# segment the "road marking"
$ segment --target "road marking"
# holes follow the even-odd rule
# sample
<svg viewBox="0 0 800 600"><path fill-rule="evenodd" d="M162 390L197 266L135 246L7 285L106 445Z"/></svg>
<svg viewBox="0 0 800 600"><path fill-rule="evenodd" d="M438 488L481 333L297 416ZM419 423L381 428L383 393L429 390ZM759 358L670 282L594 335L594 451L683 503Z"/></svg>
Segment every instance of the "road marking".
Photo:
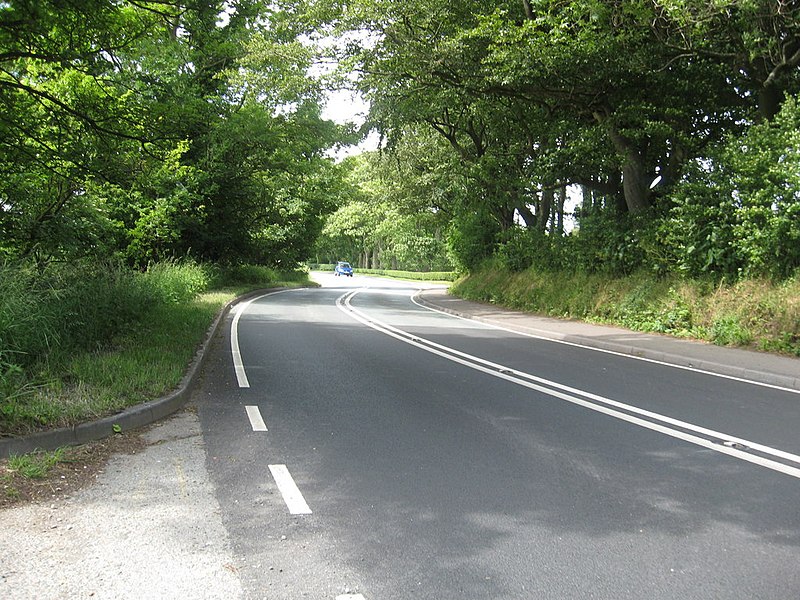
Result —
<svg viewBox="0 0 800 600"><path fill-rule="evenodd" d="M576 342L546 336L522 330L524 328L514 329L485 320L478 320L428 306L417 299L420 293L425 290L420 289L409 298L417 306L427 311L441 314L449 317L483 325L490 328L534 339L541 340L621 357L628 359L656 364L668 367L702 374L715 377L796 394L800 394L800 390L784 386L748 379L742 377L720 373L696 367L672 363L660 360L597 347L589 346Z"/></svg>
<svg viewBox="0 0 800 600"><path fill-rule="evenodd" d="M249 383L241 357L239 342L238 325L242 314L252 303L260 299L277 294L284 293L292 290L278 290L278 291L262 294L240 304L237 308L231 326L230 342L232 359L238 384L240 388L250 388Z"/></svg>
<svg viewBox="0 0 800 600"><path fill-rule="evenodd" d="M245 406L246 411L252 427L253 431L268 431L265 423L257 406Z"/></svg>
<svg viewBox="0 0 800 600"><path fill-rule="evenodd" d="M268 465L277 486L291 514L296 515L313 514L285 465Z"/></svg>
<svg viewBox="0 0 800 600"><path fill-rule="evenodd" d="M336 600L365 600L364 596L361 594L343 594L336 597Z"/></svg>
<svg viewBox="0 0 800 600"><path fill-rule="evenodd" d="M416 336L370 317L350 304L350 300L361 290L354 290L338 298L336 303L340 310L354 319L378 331L423 350L481 372L542 393L687 442L795 477L800 479L800 456L642 409L497 364L459 351ZM758 454L781 459L787 462L779 462Z"/></svg>

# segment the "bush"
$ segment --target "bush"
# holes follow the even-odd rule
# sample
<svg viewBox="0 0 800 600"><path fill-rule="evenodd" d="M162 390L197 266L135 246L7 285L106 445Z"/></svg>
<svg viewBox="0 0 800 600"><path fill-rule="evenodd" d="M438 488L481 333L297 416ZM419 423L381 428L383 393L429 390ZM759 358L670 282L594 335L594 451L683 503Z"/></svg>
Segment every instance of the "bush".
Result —
<svg viewBox="0 0 800 600"><path fill-rule="evenodd" d="M575 265L574 256L571 252L573 238L548 235L535 230L514 227L503 233L504 241L499 244L495 254L503 267L513 272L520 272L532 267L540 271L553 272L573 269Z"/></svg>
<svg viewBox="0 0 800 600"><path fill-rule="evenodd" d="M486 213L465 211L464 214L460 213L453 219L447 238L447 249L451 263L460 271L469 271L476 267L485 259L493 254L500 230L499 224Z"/></svg>
<svg viewBox="0 0 800 600"><path fill-rule="evenodd" d="M779 279L789 278L800 265L800 106L796 99L788 99L774 122L755 125L741 138L734 138L701 164L697 163L689 169L683 182L676 188L673 198L675 205L659 228L668 249L673 270L692 276L707 274L731 280L741 277L755 278L764 276Z"/></svg>
<svg viewBox="0 0 800 600"><path fill-rule="evenodd" d="M37 265L30 262L0 264L0 356L6 365L18 365L27 370L39 363L55 361L74 352L97 349L108 344L117 336L144 319L158 305L186 302L209 287L210 277L208 269L190 262L184 263L171 262L152 266L146 273L136 272L119 263L90 261Z"/></svg>
<svg viewBox="0 0 800 600"><path fill-rule="evenodd" d="M190 260L184 262L170 261L153 264L143 275L145 284L151 287L154 294L159 297L162 302L169 303L181 303L189 301L208 289L212 280L212 272L210 267L200 265Z"/></svg>
<svg viewBox="0 0 800 600"><path fill-rule="evenodd" d="M260 265L228 265L214 268L214 287L219 288L252 287L267 287L281 283L291 282L302 283L308 279L308 271L305 267L291 271L279 271Z"/></svg>
<svg viewBox="0 0 800 600"><path fill-rule="evenodd" d="M574 235L573 248L571 253L574 269L595 273L602 273L614 276L632 274L647 266L644 240L650 238L649 231L654 223L654 215L648 213L636 215L622 213L612 209L606 208L602 210L593 210L579 216L579 229Z"/></svg>

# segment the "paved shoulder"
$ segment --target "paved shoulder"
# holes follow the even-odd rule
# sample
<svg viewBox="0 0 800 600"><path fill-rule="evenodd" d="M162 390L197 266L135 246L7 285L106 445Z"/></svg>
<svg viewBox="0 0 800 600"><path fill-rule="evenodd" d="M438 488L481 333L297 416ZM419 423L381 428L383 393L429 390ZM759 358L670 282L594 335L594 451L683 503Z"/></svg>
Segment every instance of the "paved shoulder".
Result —
<svg viewBox="0 0 800 600"><path fill-rule="evenodd" d="M140 454L115 456L94 485L68 499L49 504L32 504L0 512L0 597L50 599L89 597L103 599L175 598L194 599L207 598L234 599L242 596L241 585L234 566L219 508L205 468L205 456L196 413L186 412L166 421L145 434L150 445Z"/></svg>
<svg viewBox="0 0 800 600"><path fill-rule="evenodd" d="M733 377L738 377L762 383L800 390L800 359L734 348L721 347L701 342L678 339L673 337L636 332L616 327L595 325L577 321L549 318L464 300L450 295L443 289L428 289L417 295L420 302L432 308L456 315L540 337L667 363L682 367L698 369Z"/></svg>

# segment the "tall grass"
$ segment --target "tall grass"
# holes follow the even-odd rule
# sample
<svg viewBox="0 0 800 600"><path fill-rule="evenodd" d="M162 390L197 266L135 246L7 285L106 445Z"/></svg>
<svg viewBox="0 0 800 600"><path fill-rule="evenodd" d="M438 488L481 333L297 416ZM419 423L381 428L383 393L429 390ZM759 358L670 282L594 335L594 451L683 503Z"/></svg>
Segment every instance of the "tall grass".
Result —
<svg viewBox="0 0 800 600"><path fill-rule="evenodd" d="M77 263L50 263L41 267L31 263L0 265L0 354L4 361L29 369L42 363L57 362L76 352L102 348L132 324L139 322L156 306L187 301L208 288L210 276L203 267L192 263L169 263L156 266L144 273L133 271L119 264L86 261Z"/></svg>
<svg viewBox="0 0 800 600"><path fill-rule="evenodd" d="M455 294L465 298L545 315L614 324L635 330L661 333L704 340L722 345L745 346L757 349L800 356L800 274L781 283L765 279L743 280L730 285L704 279L660 278L641 272L628 277L613 277L601 274L543 272L532 269L520 272L507 271L496 261L489 261L469 276L458 281L451 289Z"/></svg>
<svg viewBox="0 0 800 600"><path fill-rule="evenodd" d="M0 264L0 435L14 434L57 425L70 425L156 397L178 383L219 308L242 291L286 282L307 283L307 276L301 272L284 275L261 267L238 267L226 268L175 261L154 265L143 273L115 263L32 264L28 263ZM224 292L210 292L210 288L225 288Z"/></svg>

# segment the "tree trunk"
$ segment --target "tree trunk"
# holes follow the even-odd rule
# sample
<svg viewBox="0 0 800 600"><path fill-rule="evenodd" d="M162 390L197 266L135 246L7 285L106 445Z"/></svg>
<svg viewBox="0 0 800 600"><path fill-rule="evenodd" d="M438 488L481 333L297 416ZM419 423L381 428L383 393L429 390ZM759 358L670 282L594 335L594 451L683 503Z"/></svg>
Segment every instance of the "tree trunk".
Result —
<svg viewBox="0 0 800 600"><path fill-rule="evenodd" d="M625 204L628 212L633 214L644 211L650 207L650 197L649 180L647 176L647 171L642 154L632 141L620 133L615 123L608 117L595 112L596 121L607 124L609 136L616 150L623 157L622 172L622 181Z"/></svg>
<svg viewBox="0 0 800 600"><path fill-rule="evenodd" d="M564 232L564 207L567 196L567 188L563 185L559 191L557 203L555 203L552 233L557 236L563 236Z"/></svg>
<svg viewBox="0 0 800 600"><path fill-rule="evenodd" d="M649 190L645 166L637 153L628 155L622 168L623 178L623 187L627 209L630 213L635 214L643 211L650 207Z"/></svg>
<svg viewBox="0 0 800 600"><path fill-rule="evenodd" d="M517 211L524 222L527 228L531 228L535 227L536 223L536 217L533 211L529 208L524 199L520 201L517 207Z"/></svg>
<svg viewBox="0 0 800 600"><path fill-rule="evenodd" d="M773 120L780 110L782 99L782 95L777 86L772 83L765 83L759 91L758 98L758 114L760 119L768 122Z"/></svg>
<svg viewBox="0 0 800 600"><path fill-rule="evenodd" d="M545 233L548 221L550 220L554 197L554 191L551 189L546 189L541 191L541 209L539 215L538 214L537 228L541 233Z"/></svg>

